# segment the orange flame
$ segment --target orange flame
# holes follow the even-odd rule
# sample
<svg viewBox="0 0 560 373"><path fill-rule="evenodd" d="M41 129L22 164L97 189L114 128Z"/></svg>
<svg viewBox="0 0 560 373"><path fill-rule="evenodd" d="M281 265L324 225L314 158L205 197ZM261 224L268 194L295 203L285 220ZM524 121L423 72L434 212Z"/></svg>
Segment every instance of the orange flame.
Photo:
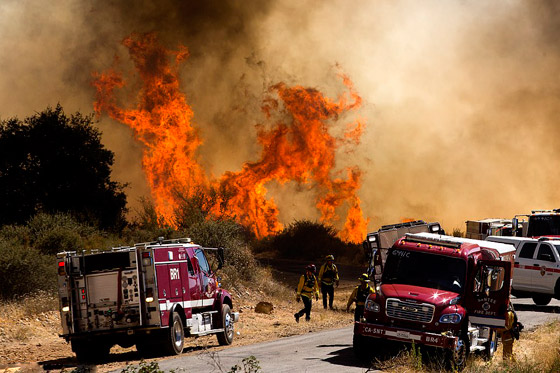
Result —
<svg viewBox="0 0 560 373"><path fill-rule="evenodd" d="M356 192L360 187L361 172L356 166L346 169L347 178L343 179L335 171L335 151L343 144L358 144L365 125L361 119L347 125L342 138L338 139L329 134L329 127L336 123L342 114L361 106L361 100L348 77L339 75L348 90L335 103L315 89L298 86L292 87L279 83L271 87L262 107L266 117L270 120L273 113L284 114L291 119L286 123L281 121L265 131L264 125L258 126L258 140L264 149L258 161L244 164L239 172L227 172L218 180L208 180L205 172L197 161L196 152L202 142L192 122L193 113L179 87L178 65L188 57L188 50L181 46L178 51L169 51L159 45L155 34L132 35L123 41L143 82L135 109L122 109L117 104L115 90L126 85L122 77L114 68L93 76L97 92L94 107L98 116L103 112L134 129L134 137L145 145L142 164L150 186L156 210L169 224L173 224L173 215L180 202L176 192L191 193L198 188L225 188L234 194L228 201L228 210L232 212L241 224L251 228L258 238L279 232L283 228L278 219L279 210L273 200L267 197L266 183L274 180L282 184L291 181L314 188L317 194L316 205L321 215L321 221L330 224L338 220L337 209L347 202L347 216L341 236L345 241L360 242L365 235L368 221L364 219ZM212 211L216 214L221 212L217 202Z"/></svg>

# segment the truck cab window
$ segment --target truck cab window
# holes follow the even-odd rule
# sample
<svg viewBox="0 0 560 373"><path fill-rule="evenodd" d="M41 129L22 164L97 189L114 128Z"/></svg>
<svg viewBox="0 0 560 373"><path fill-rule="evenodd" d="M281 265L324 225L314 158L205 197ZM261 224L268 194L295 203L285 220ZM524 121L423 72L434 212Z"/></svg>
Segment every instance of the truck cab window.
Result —
<svg viewBox="0 0 560 373"><path fill-rule="evenodd" d="M485 292L498 291L503 288L504 284L505 271L503 267L486 266L482 266L477 272L475 278L474 292Z"/></svg>
<svg viewBox="0 0 560 373"><path fill-rule="evenodd" d="M189 275L194 276L195 273L194 270L193 266L189 257L187 257L187 264Z"/></svg>
<svg viewBox="0 0 560 373"><path fill-rule="evenodd" d="M537 259L540 260L552 262L555 262L555 258L551 247L549 244L541 244L539 248L538 253Z"/></svg>
<svg viewBox="0 0 560 373"><path fill-rule="evenodd" d="M200 269L207 274L211 273L210 267L206 258L203 251L199 249L195 249L195 254L198 260Z"/></svg>
<svg viewBox="0 0 560 373"><path fill-rule="evenodd" d="M537 242L525 242L522 247L519 256L521 258L525 258L532 259L534 255L535 250L537 246Z"/></svg>

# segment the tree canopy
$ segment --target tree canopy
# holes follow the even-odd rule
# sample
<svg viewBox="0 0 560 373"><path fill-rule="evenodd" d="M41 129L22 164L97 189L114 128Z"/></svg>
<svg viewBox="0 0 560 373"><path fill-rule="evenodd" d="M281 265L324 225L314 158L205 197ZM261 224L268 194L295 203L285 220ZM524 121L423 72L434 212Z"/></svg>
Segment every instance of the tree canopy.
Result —
<svg viewBox="0 0 560 373"><path fill-rule="evenodd" d="M23 223L36 213L43 212L47 213L68 212L81 221L92 223L104 229L120 229L125 225L126 196L123 190L125 185L111 180L111 167L114 161L114 154L101 143L101 132L93 126L93 116L77 113L69 117L65 115L61 106L57 105L55 109L49 108L22 121L16 118L0 121L0 224Z"/></svg>

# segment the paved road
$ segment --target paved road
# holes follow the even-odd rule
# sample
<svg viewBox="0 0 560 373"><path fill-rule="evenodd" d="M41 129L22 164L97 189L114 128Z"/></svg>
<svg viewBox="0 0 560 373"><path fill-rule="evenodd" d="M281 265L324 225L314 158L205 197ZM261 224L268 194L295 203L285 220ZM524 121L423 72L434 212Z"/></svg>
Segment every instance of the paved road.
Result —
<svg viewBox="0 0 560 373"><path fill-rule="evenodd" d="M354 358L352 347L352 327L345 328L280 339L275 341L246 346L229 348L218 352L206 352L196 355L191 355L178 358L163 360L159 362L160 368L166 371L173 369L180 371L221 372L228 372L232 366L237 364L241 365L241 361L251 355L256 357L263 372L320 372L324 373L357 372L366 372L367 368ZM513 299L520 321L525 325L525 330L530 330L540 325L560 318L560 301L554 300L547 306L537 306L529 299Z"/></svg>
<svg viewBox="0 0 560 373"><path fill-rule="evenodd" d="M517 299L513 297L512 302L520 321L524 326L526 331L533 329L539 325L545 324L551 321L560 319L560 301L555 299L552 300L548 306L536 306L531 299L527 298Z"/></svg>
<svg viewBox="0 0 560 373"><path fill-rule="evenodd" d="M263 372L318 372L329 373L352 372L365 372L366 368L361 366L354 357L352 349L352 327L332 330L285 338L270 342L246 346L229 348L213 354L208 352L159 362L160 368L166 371L173 369L191 372L214 372L229 371L231 367L237 364L241 365L242 360L252 355L256 357Z"/></svg>

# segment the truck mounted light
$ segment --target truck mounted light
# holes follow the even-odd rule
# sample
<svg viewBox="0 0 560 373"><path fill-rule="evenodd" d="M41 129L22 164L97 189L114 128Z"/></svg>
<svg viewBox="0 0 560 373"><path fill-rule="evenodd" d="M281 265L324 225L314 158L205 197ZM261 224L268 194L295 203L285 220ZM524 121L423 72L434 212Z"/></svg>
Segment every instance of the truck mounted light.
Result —
<svg viewBox="0 0 560 373"><path fill-rule="evenodd" d="M62 306L62 311L65 312L69 312L70 308L69 306L64 306L63 308Z"/></svg>
<svg viewBox="0 0 560 373"><path fill-rule="evenodd" d="M439 322L442 323L449 323L456 324L460 322L462 318L461 314L453 313L451 314L445 314L441 316Z"/></svg>
<svg viewBox="0 0 560 373"><path fill-rule="evenodd" d="M449 301L449 305L454 305L459 303L459 300L462 298L459 296L454 298L450 300Z"/></svg>
<svg viewBox="0 0 560 373"><path fill-rule="evenodd" d="M147 290L146 288L146 297L145 299L146 303L150 303L154 301L153 293L153 289L152 288L148 288Z"/></svg>
<svg viewBox="0 0 560 373"><path fill-rule="evenodd" d="M150 253L148 252L143 252L142 255L142 260L143 266L150 266L151 264L151 260Z"/></svg>
<svg viewBox="0 0 560 373"><path fill-rule="evenodd" d="M380 307L378 303L377 303L372 300L367 300L365 304L365 309L372 312L376 312L376 313L380 311Z"/></svg>
<svg viewBox="0 0 560 373"><path fill-rule="evenodd" d="M65 269L65 263L64 261L60 261L59 263L58 261L58 275L63 276L67 275L66 274Z"/></svg>

